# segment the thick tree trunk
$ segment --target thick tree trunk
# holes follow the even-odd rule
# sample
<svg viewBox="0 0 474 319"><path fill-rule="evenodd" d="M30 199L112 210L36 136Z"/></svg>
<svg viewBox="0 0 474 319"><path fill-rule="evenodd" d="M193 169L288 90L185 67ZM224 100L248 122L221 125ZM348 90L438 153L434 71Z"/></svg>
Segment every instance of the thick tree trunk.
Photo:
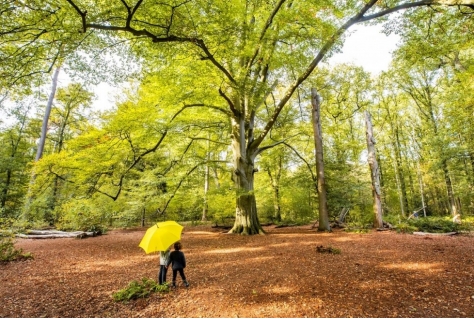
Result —
<svg viewBox="0 0 474 319"><path fill-rule="evenodd" d="M380 173L378 165L376 158L375 149L375 140L373 136L373 131L372 127L371 118L369 112L365 111L366 127L366 131L368 154L368 160L371 171L371 175L373 195L374 205L373 203L375 217L374 220L374 228L383 228L382 205L382 199L380 183Z"/></svg>
<svg viewBox="0 0 474 319"><path fill-rule="evenodd" d="M326 192L326 187L324 173L323 147L321 126L320 117L320 100L318 95L316 89L311 89L312 95L311 101L312 103L312 117L315 146L316 165L318 182L318 191L319 213L319 223L318 230L323 231L329 231L331 230L329 222Z"/></svg>
<svg viewBox="0 0 474 319"><path fill-rule="evenodd" d="M234 170L232 175L236 192L236 209L234 226L228 233L236 233L246 235L265 234L262 228L258 218L255 194L254 193L254 174L256 170L253 165L257 154L257 150L247 146L245 122L244 117L232 118L233 133L232 138L233 160ZM250 142L253 139L252 132L248 132Z"/></svg>

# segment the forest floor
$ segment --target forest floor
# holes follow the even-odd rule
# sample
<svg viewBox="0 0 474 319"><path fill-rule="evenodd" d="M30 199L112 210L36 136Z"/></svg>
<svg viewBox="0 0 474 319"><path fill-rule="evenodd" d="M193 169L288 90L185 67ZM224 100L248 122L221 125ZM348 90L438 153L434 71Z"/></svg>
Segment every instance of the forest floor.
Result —
<svg viewBox="0 0 474 319"><path fill-rule="evenodd" d="M111 294L126 287L131 281L146 277L156 280L159 262L158 254L146 255L138 245L146 229L120 230L110 231L106 235L84 239L19 239L15 246L33 254L34 259L0 264L0 317L384 317L474 317L474 237L465 235L447 236L418 236L385 231L359 234L336 231L329 233L319 233L308 226L282 228L266 227L267 235L248 236L230 235L209 226L185 227L182 242L188 265L185 271L191 286L186 289L178 279L178 287L165 294L156 293L147 298L124 302L114 302ZM340 249L340 254L321 253L316 251L318 246Z"/></svg>

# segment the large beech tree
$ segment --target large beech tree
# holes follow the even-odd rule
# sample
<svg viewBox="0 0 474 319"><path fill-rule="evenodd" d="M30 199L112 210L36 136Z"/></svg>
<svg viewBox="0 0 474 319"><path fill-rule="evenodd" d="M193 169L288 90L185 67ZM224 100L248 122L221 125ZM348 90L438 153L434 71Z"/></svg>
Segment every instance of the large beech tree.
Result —
<svg viewBox="0 0 474 319"><path fill-rule="evenodd" d="M63 29L66 34L82 33L85 39L92 33L98 34L98 39L110 44L112 36L116 35L116 43L127 41L134 52L140 54L144 63L166 61L177 58L195 61L196 77L205 72L206 92L194 94L194 88L182 83L182 102L185 109L192 107L210 107L224 114L230 119L233 156L233 178L236 194L236 220L231 232L245 234L263 233L258 218L254 187L255 161L257 156L265 150L282 142L269 143L267 138L274 126L283 108L287 106L294 93L313 72L323 59L342 43L344 34L352 25L385 16L396 11L413 8L441 5L452 6L471 12L473 8L472 2L423 0L414 2L373 0L365 1L320 2L283 0L267 1L260 0L238 1L202 1L198 0L182 1L167 0L163 1L123 0L96 1L76 0L49 0L45 6L44 1L28 1L27 5L20 1L10 1L10 14L18 13L25 22L25 12L36 6L47 11L48 21L55 30ZM38 37L29 44L41 39L43 34L38 32ZM88 46L97 44L89 41Z"/></svg>

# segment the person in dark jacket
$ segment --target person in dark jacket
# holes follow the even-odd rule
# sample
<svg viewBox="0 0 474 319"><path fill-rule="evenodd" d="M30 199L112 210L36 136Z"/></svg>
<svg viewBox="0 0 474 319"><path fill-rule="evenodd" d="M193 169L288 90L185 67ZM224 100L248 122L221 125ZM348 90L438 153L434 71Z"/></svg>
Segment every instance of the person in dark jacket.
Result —
<svg viewBox="0 0 474 319"><path fill-rule="evenodd" d="M172 287L175 288L176 286L176 281L177 273L179 272L185 286L189 288L189 284L187 281L184 273L184 269L186 266L186 261L184 253L181 251L182 247L181 243L177 241L174 245L174 251L170 253L169 261L168 262L167 266L172 265L173 276L172 281Z"/></svg>

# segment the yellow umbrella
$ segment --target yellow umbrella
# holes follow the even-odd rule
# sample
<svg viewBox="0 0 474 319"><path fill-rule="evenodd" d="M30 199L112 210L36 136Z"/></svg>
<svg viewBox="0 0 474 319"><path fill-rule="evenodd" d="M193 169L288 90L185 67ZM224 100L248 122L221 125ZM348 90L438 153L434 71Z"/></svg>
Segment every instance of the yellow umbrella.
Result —
<svg viewBox="0 0 474 319"><path fill-rule="evenodd" d="M174 243L181 239L181 234L183 227L174 221L167 221L163 222L158 222L153 226L147 229L147 230L139 245L139 247L143 248L147 254L157 251L165 251Z"/></svg>

